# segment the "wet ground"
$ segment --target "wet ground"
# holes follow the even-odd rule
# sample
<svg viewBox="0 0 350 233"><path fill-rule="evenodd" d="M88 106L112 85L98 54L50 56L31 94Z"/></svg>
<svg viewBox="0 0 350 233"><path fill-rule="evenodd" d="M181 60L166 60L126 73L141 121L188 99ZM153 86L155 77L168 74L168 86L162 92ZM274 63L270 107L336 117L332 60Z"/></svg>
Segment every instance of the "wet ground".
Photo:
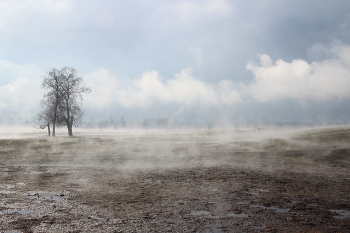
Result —
<svg viewBox="0 0 350 233"><path fill-rule="evenodd" d="M350 127L339 127L308 130L253 131L223 130L164 131L144 132L131 131L94 133L82 131L72 138L61 136L54 138L29 134L22 138L0 139L0 232L191 232L350 232Z"/></svg>

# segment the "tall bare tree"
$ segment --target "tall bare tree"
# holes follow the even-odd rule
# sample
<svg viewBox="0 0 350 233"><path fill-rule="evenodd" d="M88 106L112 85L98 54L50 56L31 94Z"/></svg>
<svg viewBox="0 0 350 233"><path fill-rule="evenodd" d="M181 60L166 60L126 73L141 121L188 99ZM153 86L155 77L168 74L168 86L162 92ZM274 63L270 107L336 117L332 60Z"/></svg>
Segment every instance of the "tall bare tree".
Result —
<svg viewBox="0 0 350 233"><path fill-rule="evenodd" d="M46 91L46 92L41 103L43 110L42 112L38 114L38 118L40 122L48 122L48 125L51 121L53 127L52 132L52 136L55 136L55 131L56 125L61 125L62 121L58 115L60 103L63 97L63 93L61 87L64 81L61 74L61 71L55 68L54 68L48 72L46 76L43 76L42 86Z"/></svg>
<svg viewBox="0 0 350 233"><path fill-rule="evenodd" d="M82 78L77 76L77 70L72 67L64 67L60 69L52 69L47 76L44 76L42 86L46 91L42 102L43 110L38 116L42 121L44 120L52 123L53 127L53 131L52 135L55 136L55 126L60 125L67 125L69 136L73 136L72 126L78 126L81 121L83 113L82 104L83 95L91 92L90 88L84 87Z"/></svg>
<svg viewBox="0 0 350 233"><path fill-rule="evenodd" d="M72 127L80 124L82 117L83 113L82 106L82 100L84 95L90 93L91 89L83 86L83 81L82 77L78 77L76 68L71 67L63 67L61 70L61 77L63 81L61 86L62 90L62 99L61 103L59 107L61 119L64 121L67 127L69 136L73 136Z"/></svg>

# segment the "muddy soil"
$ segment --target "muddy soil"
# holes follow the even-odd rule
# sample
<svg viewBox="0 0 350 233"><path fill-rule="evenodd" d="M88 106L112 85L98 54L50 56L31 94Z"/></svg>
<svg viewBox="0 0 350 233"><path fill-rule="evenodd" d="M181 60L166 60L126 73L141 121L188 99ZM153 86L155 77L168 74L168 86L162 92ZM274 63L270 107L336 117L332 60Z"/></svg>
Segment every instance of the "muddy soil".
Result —
<svg viewBox="0 0 350 233"><path fill-rule="evenodd" d="M350 127L339 127L307 130L259 131L217 130L197 131L111 132L100 135L82 131L73 137L59 136L55 138L37 135L0 139L0 232L26 232L350 232Z"/></svg>

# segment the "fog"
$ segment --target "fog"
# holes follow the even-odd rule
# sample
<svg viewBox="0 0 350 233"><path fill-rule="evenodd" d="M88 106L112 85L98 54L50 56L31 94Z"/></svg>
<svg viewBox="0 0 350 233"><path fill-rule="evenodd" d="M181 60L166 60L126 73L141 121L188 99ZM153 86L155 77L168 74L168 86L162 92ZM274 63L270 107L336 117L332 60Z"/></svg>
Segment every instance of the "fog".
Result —
<svg viewBox="0 0 350 233"><path fill-rule="evenodd" d="M26 127L15 127L1 128L0 138L3 152L10 156L14 153L17 162L16 166L23 165L32 160L39 166L98 167L105 168L112 167L125 172L147 170L157 170L202 167L223 166L227 165L257 169L292 169L288 163L289 159L299 169L297 165L304 166L311 166L314 159L318 160L330 154L333 150L348 147L349 126L306 128L255 128L249 127L237 129L233 127L206 129L187 128L169 129L150 128L118 129L74 129L74 137L68 137L65 128L57 128L56 137L48 137L46 129L42 130Z"/></svg>
<svg viewBox="0 0 350 233"><path fill-rule="evenodd" d="M115 228L135 232L154 231L158 232L166 226L172 231L185 230L194 225L199 229L225 229L234 230L241 229L247 232L257 232L282 221L290 229L305 229L305 218L312 219L319 229L337 229L341 232L348 230L349 211L347 205L349 198L350 126L284 127L270 127L258 128L248 125L238 128L227 125L220 128L215 125L211 128L127 128L121 129L107 128L103 129L81 128L73 130L74 136L67 136L66 128L57 128L56 137L47 137L47 131L30 128L12 127L0 128L1 210L1 230L21 229L23 233L29 229L33 232L57 232L78 230L100 232L115 232ZM291 217L301 219L298 221L288 221ZM153 217L149 219L150 212Z"/></svg>

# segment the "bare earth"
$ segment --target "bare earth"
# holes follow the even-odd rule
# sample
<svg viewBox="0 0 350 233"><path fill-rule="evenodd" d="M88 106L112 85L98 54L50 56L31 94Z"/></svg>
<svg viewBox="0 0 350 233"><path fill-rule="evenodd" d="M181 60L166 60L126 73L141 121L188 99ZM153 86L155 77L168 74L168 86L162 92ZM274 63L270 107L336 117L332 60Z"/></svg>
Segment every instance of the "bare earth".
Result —
<svg viewBox="0 0 350 233"><path fill-rule="evenodd" d="M74 137L59 136L55 138L35 134L29 132L10 136L3 133L0 142L0 231L9 233L26 232L350 232L350 126L306 130L203 130L171 131L100 131L100 135L92 131L78 131Z"/></svg>

